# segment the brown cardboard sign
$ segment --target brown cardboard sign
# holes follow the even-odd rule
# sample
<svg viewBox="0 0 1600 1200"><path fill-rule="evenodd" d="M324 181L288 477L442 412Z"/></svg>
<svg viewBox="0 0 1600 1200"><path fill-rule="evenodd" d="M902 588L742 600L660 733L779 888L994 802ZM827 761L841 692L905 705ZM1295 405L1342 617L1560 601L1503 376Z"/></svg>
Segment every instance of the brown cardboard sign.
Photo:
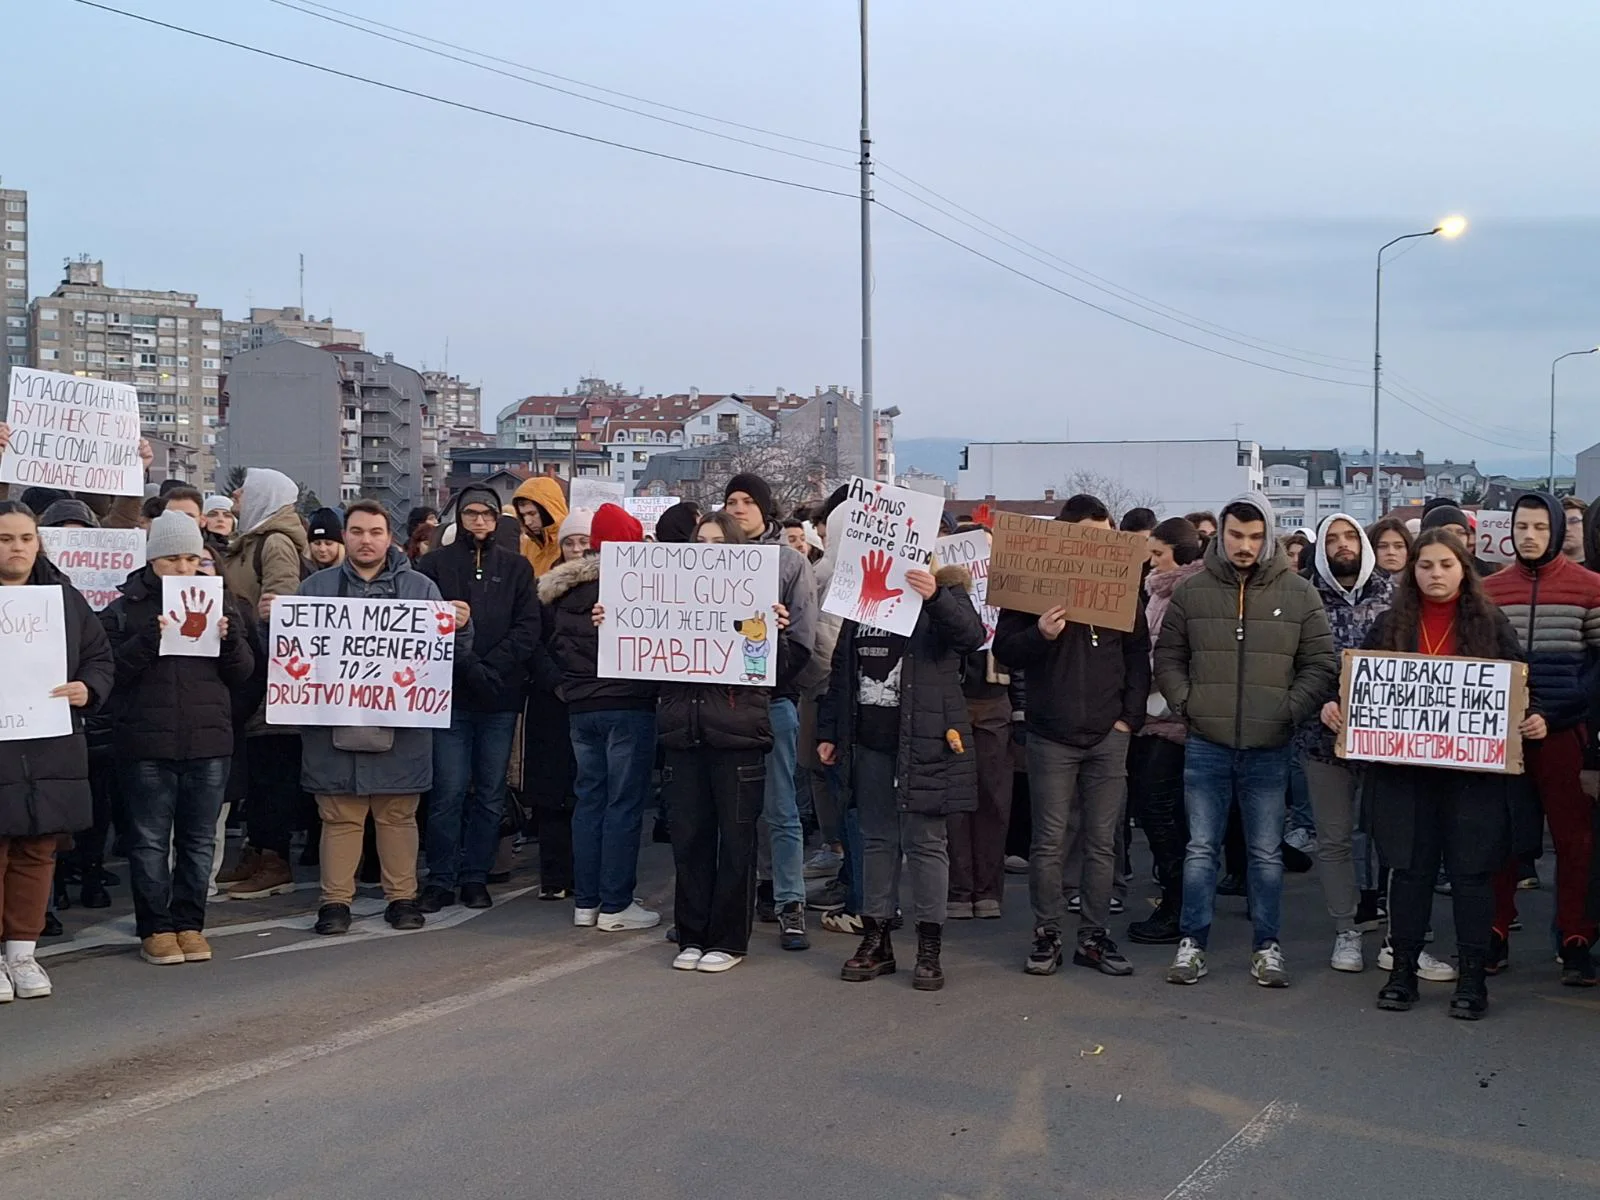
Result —
<svg viewBox="0 0 1600 1200"><path fill-rule="evenodd" d="M1068 621L1131 632L1137 620L1141 568L1148 555L1148 536L1000 511L994 514L988 602L995 607L1040 614L1058 606L1065 608Z"/></svg>
<svg viewBox="0 0 1600 1200"><path fill-rule="evenodd" d="M1391 652L1346 650L1343 655L1339 698L1345 721L1336 745L1337 756L1346 759L1517 775L1524 771L1520 725L1528 709L1527 665L1521 662Z"/></svg>

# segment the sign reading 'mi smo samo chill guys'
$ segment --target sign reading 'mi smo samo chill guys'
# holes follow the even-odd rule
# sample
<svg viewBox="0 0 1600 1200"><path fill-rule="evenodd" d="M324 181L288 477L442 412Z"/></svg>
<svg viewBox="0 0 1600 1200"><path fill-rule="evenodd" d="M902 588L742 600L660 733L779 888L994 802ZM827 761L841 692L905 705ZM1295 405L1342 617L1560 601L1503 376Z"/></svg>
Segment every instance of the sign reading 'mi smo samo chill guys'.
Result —
<svg viewBox="0 0 1600 1200"><path fill-rule="evenodd" d="M0 457L0 482L127 496L142 496L144 488L144 468L139 456L140 417L136 390L132 385L22 367L12 367L6 420L10 428L10 446Z"/></svg>
<svg viewBox="0 0 1600 1200"><path fill-rule="evenodd" d="M1131 633L1136 623L1141 567L1148 555L1147 535L999 511L995 513L987 600L997 608L1042 614L1057 606L1065 609L1067 621Z"/></svg>
<svg viewBox="0 0 1600 1200"><path fill-rule="evenodd" d="M1401 765L1440 767L1514 774L1523 772L1522 746L1518 728L1525 715L1528 701L1526 663L1386 652L1346 651L1343 656L1340 691L1345 723L1336 748L1339 757Z"/></svg>
<svg viewBox="0 0 1600 1200"><path fill-rule="evenodd" d="M272 605L266 722L281 725L447 728L450 724L456 621L453 605L444 601L279 596Z"/></svg>
<svg viewBox="0 0 1600 1200"><path fill-rule="evenodd" d="M606 615L598 634L597 674L602 677L773 687L777 673L778 626L773 607L779 596L779 553L795 553L780 546L713 543L606 543L600 550L600 602Z"/></svg>
<svg viewBox="0 0 1600 1200"><path fill-rule="evenodd" d="M942 498L905 488L852 477L846 499L829 521L830 535L843 516L832 580L822 608L832 614L901 635L911 635L921 610L922 598L907 584L906 575L912 569L926 569L938 535Z"/></svg>

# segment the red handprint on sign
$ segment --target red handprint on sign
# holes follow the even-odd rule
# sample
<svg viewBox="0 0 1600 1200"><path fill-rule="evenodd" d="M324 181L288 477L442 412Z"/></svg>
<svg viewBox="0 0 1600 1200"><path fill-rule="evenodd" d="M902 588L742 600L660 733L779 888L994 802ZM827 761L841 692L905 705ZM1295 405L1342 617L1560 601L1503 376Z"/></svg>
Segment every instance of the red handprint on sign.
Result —
<svg viewBox="0 0 1600 1200"><path fill-rule="evenodd" d="M447 610L440 610L435 613L437 624L437 631L440 636L450 635L455 631L456 623L454 613Z"/></svg>
<svg viewBox="0 0 1600 1200"><path fill-rule="evenodd" d="M191 640L199 640L205 632L215 603L197 588L191 588L181 594L184 613L181 622L177 613L169 610L168 619L179 626L180 635Z"/></svg>
<svg viewBox="0 0 1600 1200"><path fill-rule="evenodd" d="M312 669L312 663L300 659L296 656L291 656L283 665L285 672L292 678L298 680L305 677Z"/></svg>
<svg viewBox="0 0 1600 1200"><path fill-rule="evenodd" d="M885 551L873 551L861 558L861 564L863 575L857 608L857 621L869 624L875 623L879 616L880 608L887 603L890 607L903 594L901 589L888 587L888 574L892 561Z"/></svg>
<svg viewBox="0 0 1600 1200"><path fill-rule="evenodd" d="M415 682L416 677L415 673L409 666L402 670L394 672L392 676L394 682L399 686L403 688L408 687Z"/></svg>

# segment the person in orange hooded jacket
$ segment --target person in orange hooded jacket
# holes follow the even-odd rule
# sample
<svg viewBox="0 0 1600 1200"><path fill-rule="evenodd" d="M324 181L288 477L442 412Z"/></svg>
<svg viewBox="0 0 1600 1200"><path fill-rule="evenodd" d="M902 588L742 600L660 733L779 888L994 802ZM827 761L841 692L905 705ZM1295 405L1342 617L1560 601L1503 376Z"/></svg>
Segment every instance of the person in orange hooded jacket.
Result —
<svg viewBox="0 0 1600 1200"><path fill-rule="evenodd" d="M530 562L535 576L540 577L561 561L559 530L570 509L558 478L540 475L527 479L515 491L512 502L521 530L521 553Z"/></svg>

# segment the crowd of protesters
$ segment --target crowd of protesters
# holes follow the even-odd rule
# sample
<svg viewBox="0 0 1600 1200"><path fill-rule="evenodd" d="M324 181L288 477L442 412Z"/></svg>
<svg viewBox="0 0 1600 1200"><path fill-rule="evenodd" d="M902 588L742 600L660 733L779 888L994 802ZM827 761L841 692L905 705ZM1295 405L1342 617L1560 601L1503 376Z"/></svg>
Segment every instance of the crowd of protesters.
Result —
<svg viewBox="0 0 1600 1200"><path fill-rule="evenodd" d="M295 889L294 839L321 877L316 934L347 934L359 881L381 883L389 925L414 931L445 908L491 908L515 835L538 843L538 898L570 904L574 925L606 933L652 929L663 919L636 894L646 811L658 808L653 837L671 842L676 878L669 936L674 969L719 974L744 961L757 923L772 923L783 951L809 950L808 909L826 930L859 938L840 975L858 983L894 973L903 898L915 933L913 988L941 989L946 922L1002 916L1007 872L1026 873L1032 933L1022 970L1050 976L1066 961L1117 978L1135 970L1113 938L1113 918L1129 911L1131 830L1144 831L1158 896L1126 926L1130 942L1176 947L1165 979L1194 985L1208 974L1217 897L1245 897L1252 926L1247 969L1264 988L1291 982L1280 938L1283 872L1317 867L1337 971L1365 969L1364 934L1381 930L1379 1008L1403 1011L1419 1002L1419 981L1454 982L1449 1014L1478 1019L1488 1010L1486 977L1508 969L1518 890L1535 885L1546 821L1555 847L1555 934L1561 984L1594 986L1596 717L1600 704L1600 509L1530 491L1512 506L1514 560L1501 568L1475 557L1472 517L1451 502L1431 501L1417 521L1363 524L1341 512L1280 539L1272 506L1258 491L1183 517L1120 513L1120 528L1149 539L1139 610L1129 631L1004 609L988 639L964 568L932 561L905 578L922 607L909 635L824 613L846 489L785 515L759 475L734 475L714 512L678 503L647 529L621 505L574 511L558 477L528 478L506 505L490 488L468 485L440 512L416 508L403 526L370 499L302 512L294 479L254 467L231 496L165 484L142 500L29 489L0 503L0 586L57 586L65 597L69 736L0 742L0 1001L50 994L36 943L61 929L53 908L109 906L108 846L125 856L142 959L158 966L208 961L207 903L268 897ZM650 539L780 546L773 687L601 677L600 548ZM265 721L267 631L280 596L433 599L455 608L453 706L447 729L287 727ZM1348 761L1334 751L1345 717L1338 690L1340 653L1361 649L1527 662L1524 775ZM96 613L41 546L40 527L144 528L145 560ZM220 575L224 587L216 657L162 656L165 576ZM1118 518L1094 495L1068 498L1058 520L1111 529ZM1450 897L1456 953L1431 954L1433 897ZM240 854L223 864L229 820L244 829ZM985 528L947 514L945 533Z"/></svg>

